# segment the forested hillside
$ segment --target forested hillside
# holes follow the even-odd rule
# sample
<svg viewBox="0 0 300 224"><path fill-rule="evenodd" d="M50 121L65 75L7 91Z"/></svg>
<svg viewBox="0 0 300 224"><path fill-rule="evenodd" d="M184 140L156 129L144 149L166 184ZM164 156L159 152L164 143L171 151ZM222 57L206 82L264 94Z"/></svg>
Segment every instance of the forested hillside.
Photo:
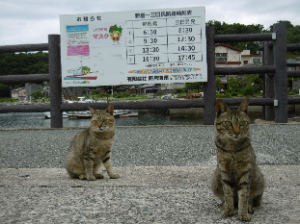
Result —
<svg viewBox="0 0 300 224"><path fill-rule="evenodd" d="M273 31L273 26L268 27L270 28L265 29L263 25L259 24L246 25L238 23L231 24L227 24L226 22L213 21L211 20L206 23L207 26L211 26L215 27L216 33L217 34L242 34L263 33L269 33ZM300 43L300 25L295 25L295 26L289 21L283 21L283 20L279 22L283 22L286 23L287 31L287 43ZM251 51L251 54L255 54L258 50L258 46L257 43L253 42L230 42L226 44L239 48L243 50L247 49ZM294 52L299 54L300 54L300 52Z"/></svg>
<svg viewBox="0 0 300 224"><path fill-rule="evenodd" d="M0 75L24 74L37 74L48 73L48 53L42 52L38 52L36 53L18 53L20 54L8 53L0 54Z"/></svg>

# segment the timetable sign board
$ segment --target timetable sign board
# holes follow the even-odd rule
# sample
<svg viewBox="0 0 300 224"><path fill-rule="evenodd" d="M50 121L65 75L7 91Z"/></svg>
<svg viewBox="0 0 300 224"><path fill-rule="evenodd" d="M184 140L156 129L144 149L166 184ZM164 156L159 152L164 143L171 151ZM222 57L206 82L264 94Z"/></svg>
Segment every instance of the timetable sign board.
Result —
<svg viewBox="0 0 300 224"><path fill-rule="evenodd" d="M122 12L91 13L71 15L60 15L62 76L62 87L77 86L131 85L142 84L169 83L207 82L206 46L205 7L192 7L188 8L141 10Z"/></svg>

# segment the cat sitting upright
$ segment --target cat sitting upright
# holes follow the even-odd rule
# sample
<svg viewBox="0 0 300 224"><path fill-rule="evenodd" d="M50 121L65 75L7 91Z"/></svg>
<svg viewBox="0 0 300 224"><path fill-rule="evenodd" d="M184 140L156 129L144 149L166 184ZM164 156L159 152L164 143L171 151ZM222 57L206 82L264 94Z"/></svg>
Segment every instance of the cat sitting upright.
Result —
<svg viewBox="0 0 300 224"><path fill-rule="evenodd" d="M251 143L249 127L250 127L249 121L251 121L247 115L249 100L247 97L240 105L237 110L230 110L226 103L224 101L219 99L216 104L215 133L215 140L217 159L217 167L213 175L212 184L213 193L223 201L223 207L222 216L233 216L234 212L234 206L238 205L238 218L243 221L251 221L251 214L254 214L253 206L259 206L262 198L265 183L263 175L256 164L256 158Z"/></svg>
<svg viewBox="0 0 300 224"><path fill-rule="evenodd" d="M70 144L66 161L66 167L67 171L71 178L78 178L82 180L89 180L102 179L104 175L96 173L101 164L103 163L110 178L116 179L119 178L119 175L112 172L111 161L111 150L113 145L115 133L115 122L113 114L114 110L113 104L109 104L106 110L96 110L90 107L89 108L92 114L91 123L90 127L79 133L75 135Z"/></svg>

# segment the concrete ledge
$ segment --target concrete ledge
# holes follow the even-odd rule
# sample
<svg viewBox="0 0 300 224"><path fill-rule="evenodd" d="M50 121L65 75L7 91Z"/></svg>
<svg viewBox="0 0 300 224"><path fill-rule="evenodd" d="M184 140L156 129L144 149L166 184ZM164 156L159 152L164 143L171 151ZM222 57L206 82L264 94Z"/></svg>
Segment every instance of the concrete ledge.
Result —
<svg viewBox="0 0 300 224"><path fill-rule="evenodd" d="M69 179L65 169L57 168L30 169L26 168L15 169L11 168L0 168L1 181L0 186L0 223L206 223L242 223L237 220L237 210L233 217L225 218L221 217L221 202L213 194L210 188L211 176L215 166L172 166L160 167L118 167L113 169L122 176L118 180L108 179L106 173L104 179L92 182ZM300 209L299 204L300 176L299 172L300 166L260 166L265 176L267 185L265 191L262 205L255 209L251 223L300 223Z"/></svg>

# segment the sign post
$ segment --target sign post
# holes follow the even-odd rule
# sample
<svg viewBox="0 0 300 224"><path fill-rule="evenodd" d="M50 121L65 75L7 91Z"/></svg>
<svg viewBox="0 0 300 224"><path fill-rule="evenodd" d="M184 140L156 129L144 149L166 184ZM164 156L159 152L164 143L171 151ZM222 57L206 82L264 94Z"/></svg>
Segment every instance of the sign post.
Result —
<svg viewBox="0 0 300 224"><path fill-rule="evenodd" d="M93 13L60 16L61 32L62 87L79 86L130 85L143 84L170 83L207 82L206 47L205 7L193 7L192 8L144 10L125 12Z"/></svg>

